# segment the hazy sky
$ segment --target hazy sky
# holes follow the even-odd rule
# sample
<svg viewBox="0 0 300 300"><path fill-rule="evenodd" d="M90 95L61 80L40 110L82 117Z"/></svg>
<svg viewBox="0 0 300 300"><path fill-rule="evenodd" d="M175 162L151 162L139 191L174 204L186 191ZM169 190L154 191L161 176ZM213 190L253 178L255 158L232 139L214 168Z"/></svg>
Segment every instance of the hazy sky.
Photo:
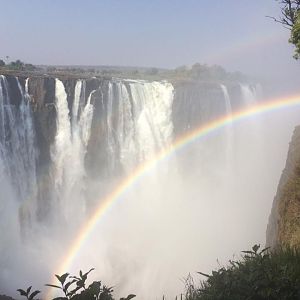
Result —
<svg viewBox="0 0 300 300"><path fill-rule="evenodd" d="M170 68L196 62L222 65L229 70L239 70L249 74L287 78L292 74L300 77L300 63L292 59L293 49L288 43L289 32L265 16L267 15L278 16L280 12L278 2L272 0L135 0L0 0L1 17L0 22L0 58L8 55L13 59L19 59L36 64L64 64L153 66Z"/></svg>

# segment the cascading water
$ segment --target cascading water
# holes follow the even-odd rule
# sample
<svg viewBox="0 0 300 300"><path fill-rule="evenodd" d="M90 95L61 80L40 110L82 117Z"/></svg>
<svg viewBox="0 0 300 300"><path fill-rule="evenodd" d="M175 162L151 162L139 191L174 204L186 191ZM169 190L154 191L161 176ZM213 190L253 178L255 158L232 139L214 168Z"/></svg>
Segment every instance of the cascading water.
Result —
<svg viewBox="0 0 300 300"><path fill-rule="evenodd" d="M245 105L248 106L255 104L257 97L256 88L252 86L244 84L240 84L241 91L242 95L242 100L243 100Z"/></svg>
<svg viewBox="0 0 300 300"><path fill-rule="evenodd" d="M225 148L227 163L229 168L232 167L233 153L233 142L234 144L233 135L233 127L232 120L231 122L226 128L226 144ZM225 105L226 112L226 116L230 117L231 119L232 113L232 109L231 105L230 98L227 88L225 85L221 84L221 88L224 95Z"/></svg>
<svg viewBox="0 0 300 300"><path fill-rule="evenodd" d="M0 155L1 159L4 164L4 169L15 192L14 198L21 206L20 214L21 221L30 223L35 214L36 204L35 205L37 184L36 177L36 161L38 152L35 143L35 137L31 110L29 102L30 98L19 82L18 78L15 78L17 84L17 88L20 96L20 102L19 106L10 102L8 82L4 76L0 76L0 116L1 120L0 137Z"/></svg>
<svg viewBox="0 0 300 300"><path fill-rule="evenodd" d="M74 216L80 217L84 216L85 205L83 197L85 174L84 160L87 150L87 146L90 134L93 111L93 107L91 100L92 93L89 95L88 100L82 110L80 110L80 104L84 100L85 92L84 83L80 80L76 82L74 100L72 110L72 115L70 115L65 88L61 80L55 79L55 91L57 118L57 131L54 144L52 149L53 175L55 186L55 196L58 207L64 214L65 221L70 223Z"/></svg>
<svg viewBox="0 0 300 300"><path fill-rule="evenodd" d="M240 84L241 92L241 99L244 105L244 107L248 107L255 106L258 102L260 100L261 94L261 89L259 85L254 85ZM248 137L248 143L250 147L255 144L258 144L261 148L263 147L262 132L262 121L260 117L259 116L255 118L257 119L251 121L251 126L252 128L250 132L249 130ZM245 144L244 140L241 142Z"/></svg>
<svg viewBox="0 0 300 300"><path fill-rule="evenodd" d="M108 100L107 124L108 130L108 146L110 155L116 159L119 159L123 167L128 173L138 164L150 158L160 150L171 143L173 138L173 126L171 118L171 114L173 95L173 88L171 84L162 82L155 82L151 83L142 81L117 81L109 83ZM119 157L115 158L117 149Z"/></svg>
<svg viewBox="0 0 300 300"><path fill-rule="evenodd" d="M171 113L173 98L173 88L171 84L155 82L151 83L143 82L134 82L129 84L131 91L134 108L134 113L136 116L136 132L138 143L138 147L140 150L139 157L141 161L148 159L160 150L168 145L172 142L173 134L173 126L171 118Z"/></svg>
<svg viewBox="0 0 300 300"><path fill-rule="evenodd" d="M220 86L221 86L222 91L224 95L225 104L226 114L230 116L232 113L232 109L231 105L230 98L227 88L225 85L221 84Z"/></svg>
<svg viewBox="0 0 300 300"><path fill-rule="evenodd" d="M232 101L233 94L229 85L198 83L174 87L170 82L149 82L141 80L105 79L52 80L54 91L49 90L52 85L50 78L44 81L47 96L43 100L45 111L39 111L39 100L35 94L30 99L29 92L33 94L37 84L32 78L25 80L25 90L16 78L16 84L21 100L19 105L12 104L9 83L5 76L0 76L0 188L9 196L8 201L0 204L0 215L15 215L9 220L4 219L0 226L18 227L19 210L23 219L43 228L35 236L34 252L27 250L19 255L19 262L25 261L27 267L33 257L41 257L35 269L42 269L43 277L49 276L58 260L67 252L69 240L62 231L74 233L91 210L102 201L100 196L109 194L121 178L130 176L135 167L145 162L180 136L218 117L232 115L237 101L243 106L255 103L253 89L245 85L236 85L239 89L239 100ZM231 214L241 208L240 200L233 196L237 193L242 196L245 189L243 180L246 176L240 166L254 163L256 144L251 147L245 142L243 148L236 140L248 141L252 127L240 130L232 123L222 131L192 144L147 173L115 203L113 207L101 221L96 231L82 248L70 272L95 267L101 280L116 285L119 294L136 293L144 299L158 297L165 293L172 294L182 290L182 285L176 280L197 267L204 271L211 268L219 254L220 244L228 245L228 255L232 254L232 247L245 246L236 242L236 236L243 236L250 226L246 223L250 203L242 214ZM56 130L49 142L49 166L41 170L49 174L51 209L50 216L60 229L52 235L50 246L47 240L52 223L43 226L43 220L35 221L36 200L43 207L43 186L37 179L42 178L40 166L36 164L39 153L37 138L41 133L36 121L39 116L55 111L55 117L47 121L56 123ZM26 272L19 279L20 286L7 288L10 278L18 269L18 265L9 271L14 259L13 253L8 258L7 244L17 249L21 245L19 233L15 227L15 233L1 239L0 250L7 255L0 257L0 289L9 292L23 286L25 278L31 284L48 282ZM224 168L227 164L236 166L234 175ZM228 216L241 226L237 228L228 224ZM92 169L109 169L93 177ZM242 155L231 159L240 148L244 149ZM210 251L201 246L210 245ZM41 198L36 197L38 187ZM51 255L49 249L57 249ZM43 90L40 84L36 90ZM182 263L178 263L179 256Z"/></svg>

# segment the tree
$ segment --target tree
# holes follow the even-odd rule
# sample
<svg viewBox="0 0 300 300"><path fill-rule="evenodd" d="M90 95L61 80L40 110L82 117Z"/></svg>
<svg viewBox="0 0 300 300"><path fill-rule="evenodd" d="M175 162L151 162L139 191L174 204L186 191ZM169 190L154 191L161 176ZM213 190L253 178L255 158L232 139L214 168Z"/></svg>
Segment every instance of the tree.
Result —
<svg viewBox="0 0 300 300"><path fill-rule="evenodd" d="M291 36L289 40L290 43L294 44L296 48L295 51L294 57L295 59L299 59L300 57L300 14L298 11L297 21L294 25L291 31Z"/></svg>
<svg viewBox="0 0 300 300"><path fill-rule="evenodd" d="M10 63L10 68L16 70L20 70L24 69L24 64L21 60L17 59L19 60L13 61Z"/></svg>
<svg viewBox="0 0 300 300"><path fill-rule="evenodd" d="M1 67L5 66L5 62L1 59L0 60L0 67Z"/></svg>
<svg viewBox="0 0 300 300"><path fill-rule="evenodd" d="M267 16L273 19L274 21L279 23L283 25L283 26L291 31L291 35L289 41L291 43L296 46L294 58L296 59L300 58L300 0L275 0L281 3L281 16L278 20L278 18Z"/></svg>

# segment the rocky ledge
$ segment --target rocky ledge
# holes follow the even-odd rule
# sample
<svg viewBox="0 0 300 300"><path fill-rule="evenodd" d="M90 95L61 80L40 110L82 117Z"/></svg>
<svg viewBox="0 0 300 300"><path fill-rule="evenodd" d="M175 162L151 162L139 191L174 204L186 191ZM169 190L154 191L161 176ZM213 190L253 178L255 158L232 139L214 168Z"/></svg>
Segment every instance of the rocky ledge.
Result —
<svg viewBox="0 0 300 300"><path fill-rule="evenodd" d="M266 234L266 246L273 248L282 247L300 247L300 126L297 126L294 131L290 144L286 164L281 176L276 195L274 199Z"/></svg>

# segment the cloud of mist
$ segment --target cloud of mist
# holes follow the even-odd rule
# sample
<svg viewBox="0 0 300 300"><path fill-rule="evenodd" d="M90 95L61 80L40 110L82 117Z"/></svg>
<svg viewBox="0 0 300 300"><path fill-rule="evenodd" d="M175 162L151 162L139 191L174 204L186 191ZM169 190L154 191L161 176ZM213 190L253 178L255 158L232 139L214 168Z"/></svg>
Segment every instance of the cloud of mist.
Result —
<svg viewBox="0 0 300 300"><path fill-rule="evenodd" d="M190 273L198 278L195 272L200 271L207 273L218 266L218 260L222 265L233 256L257 243L264 245L266 227L273 199L281 172L284 166L289 142L294 126L298 124L300 109L292 108L249 118L217 132L190 144L158 164L155 169L141 178L108 209L81 248L69 271L73 273L83 270L97 269L89 275L91 279L101 279L105 284L114 286L117 295L124 296L130 293L137 294L140 299L152 299L164 296L173 297L184 291L183 279ZM67 255L71 242L65 227L52 229L47 226L37 228L25 243L20 239L18 217L18 202L13 198L11 189L4 177L0 177L0 183L3 194L7 200L1 203L0 209L2 217L0 223L1 232L0 291L14 296L16 289L31 285L38 289L43 289L43 284L50 283L52 276L58 269L63 258ZM79 229L78 218L75 214L70 228Z"/></svg>

